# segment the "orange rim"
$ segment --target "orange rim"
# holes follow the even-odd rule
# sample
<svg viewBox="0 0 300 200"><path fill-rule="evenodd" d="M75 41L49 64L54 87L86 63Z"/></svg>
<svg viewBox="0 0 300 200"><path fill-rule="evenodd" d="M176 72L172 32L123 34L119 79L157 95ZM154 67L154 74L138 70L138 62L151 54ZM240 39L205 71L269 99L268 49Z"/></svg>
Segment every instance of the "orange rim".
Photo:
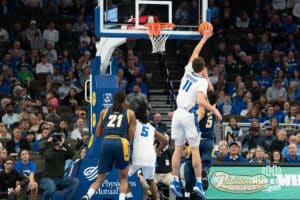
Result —
<svg viewBox="0 0 300 200"><path fill-rule="evenodd" d="M175 24L171 23L148 23L144 25L146 26L145 27L149 28L148 29L148 34L151 36L159 37L160 35L161 30L166 29L171 29L175 27Z"/></svg>

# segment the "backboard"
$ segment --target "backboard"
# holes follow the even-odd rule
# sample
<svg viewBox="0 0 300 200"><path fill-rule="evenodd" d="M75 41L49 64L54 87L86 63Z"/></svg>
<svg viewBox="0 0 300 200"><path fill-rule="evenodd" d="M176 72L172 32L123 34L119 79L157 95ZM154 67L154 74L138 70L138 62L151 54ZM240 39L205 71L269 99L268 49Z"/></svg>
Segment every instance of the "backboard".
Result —
<svg viewBox="0 0 300 200"><path fill-rule="evenodd" d="M175 24L175 28L169 32L170 34L169 39L189 39L196 40L202 37L201 36L198 31L198 25L204 21L210 21L210 16L207 4L207 0L188 0L184 1L168 0L159 0L161 1L153 0L98 0L98 5L95 10L95 16L96 34L101 37L115 37L138 38L148 38L147 30L144 25L146 22L154 22L171 23Z"/></svg>

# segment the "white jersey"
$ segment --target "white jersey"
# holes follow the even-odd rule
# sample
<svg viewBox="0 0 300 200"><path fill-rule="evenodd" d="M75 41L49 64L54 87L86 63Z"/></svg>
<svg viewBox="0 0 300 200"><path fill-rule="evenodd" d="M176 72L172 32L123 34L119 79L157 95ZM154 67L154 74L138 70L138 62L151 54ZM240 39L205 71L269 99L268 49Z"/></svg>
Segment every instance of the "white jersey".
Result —
<svg viewBox="0 0 300 200"><path fill-rule="evenodd" d="M136 128L133 145L132 160L132 165L147 166L155 166L156 159L156 155L154 147L154 143L155 129L150 123L144 124L137 120Z"/></svg>
<svg viewBox="0 0 300 200"><path fill-rule="evenodd" d="M178 108L182 108L188 110L195 106L197 102L197 96L199 92L202 92L206 95L207 94L208 82L205 78L193 72L192 65L190 62L185 68L185 73L181 80L180 86L177 97L177 104Z"/></svg>

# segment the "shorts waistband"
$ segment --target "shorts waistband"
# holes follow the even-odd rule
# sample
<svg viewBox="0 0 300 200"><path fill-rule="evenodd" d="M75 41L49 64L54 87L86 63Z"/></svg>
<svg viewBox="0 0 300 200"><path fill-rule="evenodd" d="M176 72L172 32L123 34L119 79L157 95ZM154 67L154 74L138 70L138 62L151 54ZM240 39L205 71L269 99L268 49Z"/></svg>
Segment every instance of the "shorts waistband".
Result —
<svg viewBox="0 0 300 200"><path fill-rule="evenodd" d="M194 105L192 108L185 108L181 107L179 108L187 111L190 113L196 113L198 111L198 107L197 109Z"/></svg>
<svg viewBox="0 0 300 200"><path fill-rule="evenodd" d="M107 135L103 138L110 139L119 139L124 138L118 135Z"/></svg>

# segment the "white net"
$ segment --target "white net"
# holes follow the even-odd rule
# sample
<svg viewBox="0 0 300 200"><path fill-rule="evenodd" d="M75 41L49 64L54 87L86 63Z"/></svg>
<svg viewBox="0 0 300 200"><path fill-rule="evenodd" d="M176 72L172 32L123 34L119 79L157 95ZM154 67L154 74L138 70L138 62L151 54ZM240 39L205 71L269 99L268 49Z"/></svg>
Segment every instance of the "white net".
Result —
<svg viewBox="0 0 300 200"><path fill-rule="evenodd" d="M150 23L145 26L148 27L148 35L152 44L152 53L162 53L166 50L165 49L166 42L170 34L170 32L174 26L174 24L160 23Z"/></svg>
<svg viewBox="0 0 300 200"><path fill-rule="evenodd" d="M165 50L165 45L167 40L169 36L169 31L165 30L162 30L160 35L158 36L154 36L149 34L149 37L151 41L152 45L152 53L163 53Z"/></svg>

